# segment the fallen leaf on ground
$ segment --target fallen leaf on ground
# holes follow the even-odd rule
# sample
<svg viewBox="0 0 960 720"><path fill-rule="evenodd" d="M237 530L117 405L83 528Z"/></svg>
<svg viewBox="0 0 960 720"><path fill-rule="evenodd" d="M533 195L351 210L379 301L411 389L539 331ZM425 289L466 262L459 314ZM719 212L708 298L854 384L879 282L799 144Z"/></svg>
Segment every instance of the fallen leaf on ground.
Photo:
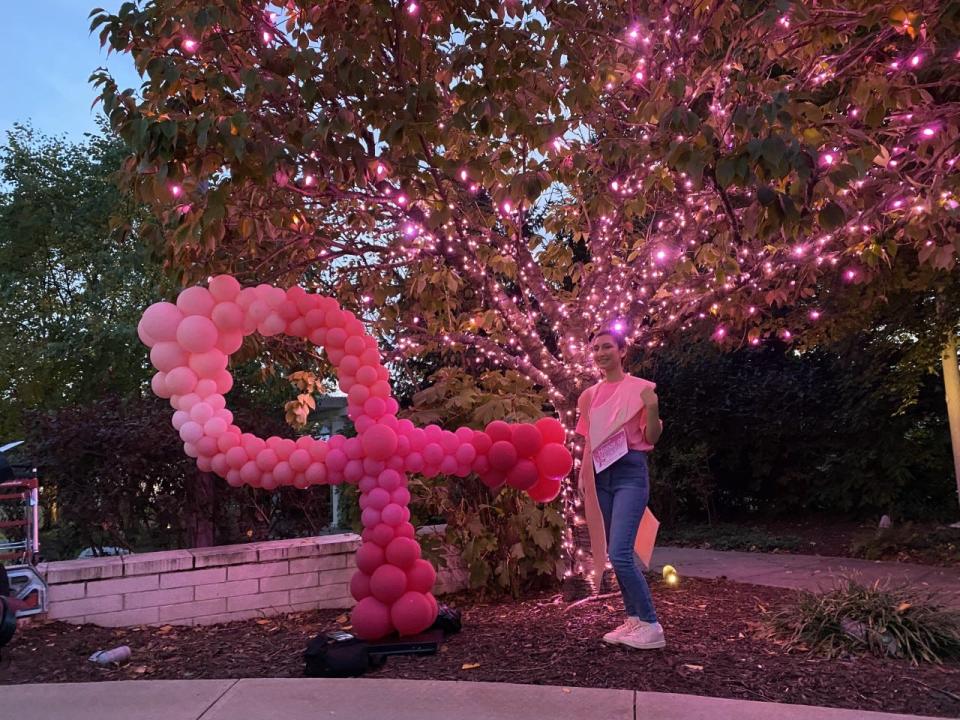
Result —
<svg viewBox="0 0 960 720"><path fill-rule="evenodd" d="M461 669L464 670L468 670L475 669L480 667L480 663L464 663Z"/></svg>
<svg viewBox="0 0 960 720"><path fill-rule="evenodd" d="M271 623L271 620L267 619L258 619L257 621L256 619L256 624L261 625L266 625Z"/></svg>
<svg viewBox="0 0 960 720"><path fill-rule="evenodd" d="M684 664L683 667L688 669L692 671L703 671L704 668L703 665L689 664Z"/></svg>

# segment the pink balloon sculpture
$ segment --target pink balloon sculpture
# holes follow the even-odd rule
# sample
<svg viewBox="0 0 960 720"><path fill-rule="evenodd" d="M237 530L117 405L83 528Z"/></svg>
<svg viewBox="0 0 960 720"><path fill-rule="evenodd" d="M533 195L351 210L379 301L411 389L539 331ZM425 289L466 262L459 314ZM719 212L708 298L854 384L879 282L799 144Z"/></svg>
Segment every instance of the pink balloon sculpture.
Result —
<svg viewBox="0 0 960 720"><path fill-rule="evenodd" d="M264 284L244 288L230 275L212 277L208 288L192 287L181 291L176 303L159 302L147 308L138 327L139 338L150 348L150 358L157 371L151 382L154 393L169 400L174 409L172 423L201 471L217 473L233 486L248 485L269 490L288 484L304 490L312 485L349 482L359 485L363 541L356 554L357 571L349 584L357 604L352 613L353 630L363 639L378 639L396 631L404 636L418 633L432 625L438 610L432 591L437 573L421 553L410 518L407 473L420 473L430 478L440 473L464 477L474 471L490 489L506 484L528 493L536 501L549 502L559 494L562 479L573 467L561 423L545 417L530 425L491 421L483 432L460 426L454 433L434 424L422 429L396 417L398 403L392 396L388 370L382 365L377 343L352 312L342 310L335 300L294 287L287 290ZM274 437L262 439L237 427L223 397L234 384L227 368L229 355L240 348L244 336L257 332L267 337L285 332L325 348L348 400L348 413L357 431L357 437L332 436L327 442L304 436L295 441Z"/></svg>

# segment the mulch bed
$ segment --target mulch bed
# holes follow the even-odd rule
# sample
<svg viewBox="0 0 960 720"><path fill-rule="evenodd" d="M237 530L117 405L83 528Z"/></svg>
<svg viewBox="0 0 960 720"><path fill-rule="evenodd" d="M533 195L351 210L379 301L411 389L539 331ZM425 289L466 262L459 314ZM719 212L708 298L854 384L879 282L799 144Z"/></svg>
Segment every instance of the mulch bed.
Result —
<svg viewBox="0 0 960 720"><path fill-rule="evenodd" d="M464 631L449 638L435 657L391 657L384 667L366 677L499 682L656 691L950 717L960 716L960 663L914 666L899 660L864 657L830 660L797 652L787 653L778 643L758 637L755 629L762 614L791 599L791 591L715 580L684 579L678 588L669 588L654 580L653 592L669 644L665 650L643 652L604 644L600 635L621 621L622 606L618 597L596 599L572 606L553 594L515 602L479 602L463 594L446 600L463 611ZM212 626L109 629L56 622L22 628L2 654L0 683L72 682L141 679L302 677L304 648L314 634L342 627L348 620L340 611L320 611ZM101 668L86 660L93 651L125 644L132 648L132 661L121 667Z"/></svg>

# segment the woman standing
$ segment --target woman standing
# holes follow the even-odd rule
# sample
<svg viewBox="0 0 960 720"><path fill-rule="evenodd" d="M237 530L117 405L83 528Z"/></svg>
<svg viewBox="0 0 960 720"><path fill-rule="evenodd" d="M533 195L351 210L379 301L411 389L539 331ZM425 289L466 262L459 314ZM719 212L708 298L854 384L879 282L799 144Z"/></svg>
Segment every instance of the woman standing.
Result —
<svg viewBox="0 0 960 720"><path fill-rule="evenodd" d="M603 641L639 649L663 648L665 644L663 629L657 620L649 587L634 556L634 543L649 497L647 457L662 433L655 383L625 374L623 367L627 344L621 335L602 328L591 336L591 354L605 377L602 381L584 391L578 401L578 421L576 432L586 438L580 478L596 573L602 573L603 559L608 554L619 584L627 617L625 622L604 636Z"/></svg>

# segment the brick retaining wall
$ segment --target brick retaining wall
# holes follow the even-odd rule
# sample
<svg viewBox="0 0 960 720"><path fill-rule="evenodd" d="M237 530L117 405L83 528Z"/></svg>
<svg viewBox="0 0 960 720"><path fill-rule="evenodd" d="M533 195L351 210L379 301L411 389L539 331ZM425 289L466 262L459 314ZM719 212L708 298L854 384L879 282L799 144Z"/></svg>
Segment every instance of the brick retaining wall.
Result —
<svg viewBox="0 0 960 720"><path fill-rule="evenodd" d="M349 580L355 570L353 557L361 541L355 533L187 550L178 550L100 558L42 563L38 568L48 585L48 612L39 618L114 627L140 625L175 624L179 625L210 624L323 608L348 608L355 604L349 592ZM465 588L463 565L454 552L447 553L448 567L439 572L435 593L441 594ZM439 528L426 528L422 532L440 532Z"/></svg>

